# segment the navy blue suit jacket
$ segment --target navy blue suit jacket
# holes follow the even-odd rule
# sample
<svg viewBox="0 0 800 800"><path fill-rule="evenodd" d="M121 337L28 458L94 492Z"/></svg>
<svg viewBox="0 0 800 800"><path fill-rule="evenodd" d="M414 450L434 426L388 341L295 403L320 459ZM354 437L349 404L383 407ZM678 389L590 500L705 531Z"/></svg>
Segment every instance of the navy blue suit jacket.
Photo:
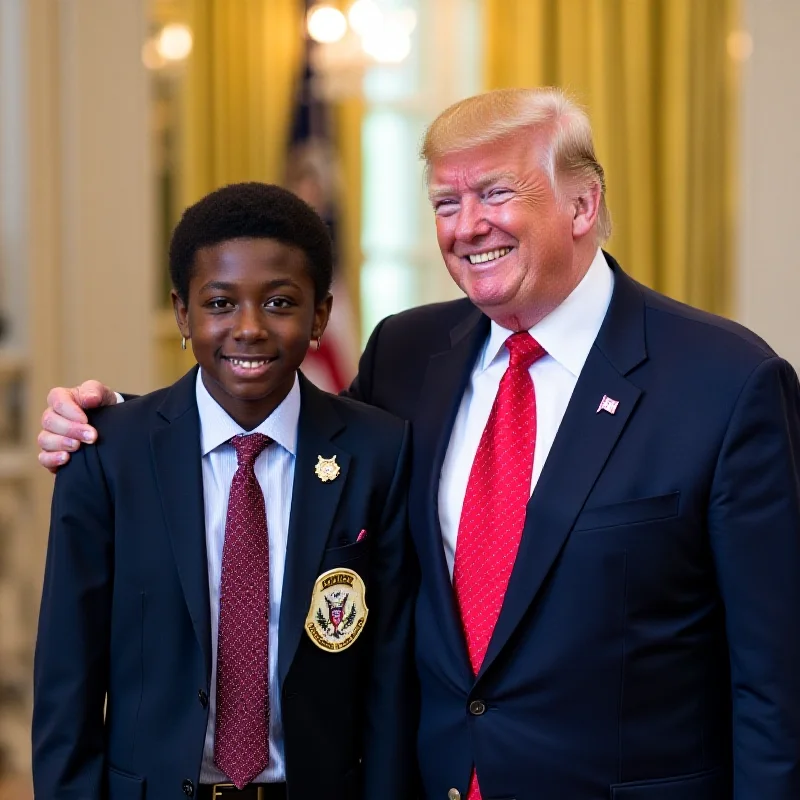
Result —
<svg viewBox="0 0 800 800"><path fill-rule="evenodd" d="M35 666L33 761L36 796L42 800L167 800L195 792L201 766L211 683L211 643L199 428L194 370L171 387L91 415L100 435L97 446L82 449L56 479ZM407 800L411 792L415 703L410 631L416 575L407 529L408 425L374 408L325 394L301 380L302 401L279 630L279 666L287 784L290 800L362 800L379 797ZM318 649L303 630L316 576L339 565L349 567L364 578L369 617L361 637L348 649L334 654ZM314 475L318 456L336 457L342 473L326 484Z"/></svg>
<svg viewBox="0 0 800 800"><path fill-rule="evenodd" d="M414 437L409 520L423 571L416 611L416 653L422 700L418 751L426 798L441 800L454 788L464 796L475 763L485 800L797 800L800 796L800 391L794 370L755 335L738 325L676 303L635 283L610 259L615 275L614 294L528 507L523 536L499 620L477 680L471 672L443 551L437 508L440 473L455 416L473 365L489 332L489 320L465 299L421 308L386 319L372 334L351 393L410 421ZM615 414L597 411L604 394L620 403Z"/></svg>

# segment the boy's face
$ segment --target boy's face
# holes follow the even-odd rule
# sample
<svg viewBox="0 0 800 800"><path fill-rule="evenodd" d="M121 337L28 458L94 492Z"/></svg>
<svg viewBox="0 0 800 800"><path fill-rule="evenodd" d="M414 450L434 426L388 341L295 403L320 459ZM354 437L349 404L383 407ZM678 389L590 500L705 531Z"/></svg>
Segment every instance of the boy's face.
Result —
<svg viewBox="0 0 800 800"><path fill-rule="evenodd" d="M172 291L173 306L181 333L190 340L194 354L202 370L204 384L211 395L237 423L248 430L260 424L285 398L293 385L295 372L305 357L310 341L322 335L330 314L331 298L315 303L313 282L308 271L305 254L299 249L272 239L232 239L197 251L190 282L187 307Z"/></svg>

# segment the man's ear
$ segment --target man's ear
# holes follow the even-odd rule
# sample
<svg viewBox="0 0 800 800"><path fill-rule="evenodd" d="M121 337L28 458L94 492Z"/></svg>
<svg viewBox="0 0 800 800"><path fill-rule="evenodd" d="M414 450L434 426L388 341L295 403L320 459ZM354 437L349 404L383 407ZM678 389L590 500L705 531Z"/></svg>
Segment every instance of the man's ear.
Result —
<svg viewBox="0 0 800 800"><path fill-rule="evenodd" d="M322 336L327 326L329 320L332 307L333 299L332 295L328 294L323 300L318 303L315 308L311 339L316 340Z"/></svg>
<svg viewBox="0 0 800 800"><path fill-rule="evenodd" d="M188 309L186 305L174 289L170 291L170 295L177 324L179 328L181 335L187 339L191 338L190 327L188 321Z"/></svg>
<svg viewBox="0 0 800 800"><path fill-rule="evenodd" d="M600 210L601 195L600 184L592 183L579 191L572 201L573 213L573 239L581 239L593 230Z"/></svg>

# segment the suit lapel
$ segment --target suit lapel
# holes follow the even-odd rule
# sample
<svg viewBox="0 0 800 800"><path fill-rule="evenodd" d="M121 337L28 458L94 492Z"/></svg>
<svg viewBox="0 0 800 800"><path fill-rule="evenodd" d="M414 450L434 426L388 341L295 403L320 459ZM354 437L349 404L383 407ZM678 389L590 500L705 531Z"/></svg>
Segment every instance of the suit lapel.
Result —
<svg viewBox="0 0 800 800"><path fill-rule="evenodd" d="M163 510L184 595L197 639L203 655L207 678L211 678L211 660L210 603L209 599L200 442L200 427L195 395L196 367L171 388L159 409L160 423L151 434L151 448Z"/></svg>
<svg viewBox="0 0 800 800"><path fill-rule="evenodd" d="M420 394L420 409L413 419L414 450L410 497L412 527L423 571L423 580L427 580L431 588L443 639L454 657L445 660L447 666L452 665L456 671L453 677L461 683L473 680L460 619L444 553L438 507L440 475L454 423L472 368L489 331L489 319L472 306L467 318L451 331L451 348L430 358Z"/></svg>
<svg viewBox="0 0 800 800"><path fill-rule="evenodd" d="M535 490L528 504L523 535L500 615L478 678L484 674L507 642L538 593L565 543L575 521L617 441L634 411L642 392L624 376L646 358L644 331L644 303L636 284L621 272L615 261L607 256L615 274L615 288L606 317L580 376ZM604 394L619 402L615 414L597 411Z"/></svg>
<svg viewBox="0 0 800 800"><path fill-rule="evenodd" d="M301 375L301 406L284 578L282 590L279 632L278 668L279 682L282 686L298 645L312 596L313 585L318 577L330 531L341 495L347 480L350 455L332 442L332 438L342 429L343 423L327 396L312 385ZM324 483L316 476L314 469L319 456L326 458L335 457L341 473L335 480Z"/></svg>

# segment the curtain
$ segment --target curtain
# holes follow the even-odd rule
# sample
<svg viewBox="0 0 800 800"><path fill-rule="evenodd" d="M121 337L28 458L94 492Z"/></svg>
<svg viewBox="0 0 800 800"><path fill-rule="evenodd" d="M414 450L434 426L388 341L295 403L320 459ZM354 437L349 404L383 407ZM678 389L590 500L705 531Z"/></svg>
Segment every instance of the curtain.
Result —
<svg viewBox="0 0 800 800"><path fill-rule="evenodd" d="M605 169L614 233L607 246L631 276L683 302L724 314L730 311L734 265L733 226L735 221L736 79L735 62L727 55L726 39L738 22L739 0L483 0L485 43L484 80L487 89L517 86L558 85L566 90L589 111L599 158Z"/></svg>
<svg viewBox="0 0 800 800"><path fill-rule="evenodd" d="M297 0L186 0L188 22L194 34L194 48L187 67L183 132L184 157L182 175L182 205L194 202L210 191L227 183L250 180L278 183L282 181L288 141L292 107L302 52L303 5Z"/></svg>

